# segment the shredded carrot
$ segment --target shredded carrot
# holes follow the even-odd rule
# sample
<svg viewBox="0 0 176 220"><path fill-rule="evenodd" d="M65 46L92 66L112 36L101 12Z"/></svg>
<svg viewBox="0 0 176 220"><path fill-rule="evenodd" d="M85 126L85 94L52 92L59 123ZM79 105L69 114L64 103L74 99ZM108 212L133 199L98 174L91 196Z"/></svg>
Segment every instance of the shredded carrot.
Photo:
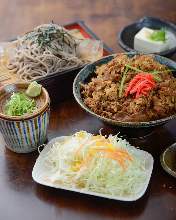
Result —
<svg viewBox="0 0 176 220"><path fill-rule="evenodd" d="M112 156L114 155L108 154L110 155L107 154L103 155L107 158L113 159L113 160L117 161L119 165L123 168L124 171L126 168L125 160L119 157L120 158L116 157Z"/></svg>
<svg viewBox="0 0 176 220"><path fill-rule="evenodd" d="M92 137L92 138L95 142L94 145L89 148L86 156L82 162L81 161L78 163L74 165L73 169L79 170L83 167L89 166L88 165L93 158L96 153L102 153L101 157L109 158L114 160L124 169L122 170L126 169L126 161L132 161L133 159L131 155L125 150L119 148L119 149L110 142L110 140L101 135L97 135ZM76 149L75 154L76 155L79 153L84 145L82 144ZM79 133L78 137L80 137L80 139L83 135L83 133Z"/></svg>
<svg viewBox="0 0 176 220"><path fill-rule="evenodd" d="M88 163L92 160L93 156L94 155L88 155L80 165L79 168L80 170L82 167L86 167Z"/></svg>
<svg viewBox="0 0 176 220"><path fill-rule="evenodd" d="M116 160L123 169L125 169L125 161L127 160L131 161L133 160L132 157L128 154L129 153L122 150L115 150L114 152L109 150L104 150L102 151L106 153L105 156L112 159Z"/></svg>
<svg viewBox="0 0 176 220"><path fill-rule="evenodd" d="M75 152L75 154L78 154L83 146L84 145L80 145L79 147Z"/></svg>
<svg viewBox="0 0 176 220"><path fill-rule="evenodd" d="M99 147L95 146L89 150L88 155L80 165L79 168L83 167L88 165L88 164L92 159L94 155L98 152L100 152L104 154L101 156L112 159L118 162L118 163L123 169L124 171L126 168L126 163L125 163L127 160L132 161L133 159L131 155L126 151L121 149L114 149L110 148L110 150L107 145L106 148L102 147Z"/></svg>
<svg viewBox="0 0 176 220"><path fill-rule="evenodd" d="M109 140L105 138L106 137L99 135L94 136L92 138L93 140L97 140L96 145L97 146L102 146L103 144L106 145L104 144L108 145L109 144ZM78 149L76 150L75 154L78 154L83 146L84 145L80 145ZM80 134L79 135L80 137Z"/></svg>

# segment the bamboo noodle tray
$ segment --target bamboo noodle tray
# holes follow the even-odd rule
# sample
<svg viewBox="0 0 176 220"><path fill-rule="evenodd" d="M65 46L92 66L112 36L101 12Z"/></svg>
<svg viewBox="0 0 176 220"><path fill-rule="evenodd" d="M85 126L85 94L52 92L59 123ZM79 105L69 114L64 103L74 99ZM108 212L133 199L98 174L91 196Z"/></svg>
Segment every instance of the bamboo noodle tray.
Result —
<svg viewBox="0 0 176 220"><path fill-rule="evenodd" d="M68 70L58 73L50 74L46 76L37 79L36 81L37 81L43 85L48 91L49 92L52 103L56 103L59 101L72 97L72 84L75 77L82 67L76 67L76 68ZM24 80L20 79L17 74L14 73L7 69L6 65L8 61L8 60L7 56L0 51L0 87L1 87L5 85L20 82L24 82ZM83 21L79 21L72 23L63 26L67 29L71 31L74 36L80 38L84 39L86 38L100 40L84 23ZM104 44L103 45L103 55L106 56L112 53L112 51L109 47ZM62 94L60 95L57 94Z"/></svg>

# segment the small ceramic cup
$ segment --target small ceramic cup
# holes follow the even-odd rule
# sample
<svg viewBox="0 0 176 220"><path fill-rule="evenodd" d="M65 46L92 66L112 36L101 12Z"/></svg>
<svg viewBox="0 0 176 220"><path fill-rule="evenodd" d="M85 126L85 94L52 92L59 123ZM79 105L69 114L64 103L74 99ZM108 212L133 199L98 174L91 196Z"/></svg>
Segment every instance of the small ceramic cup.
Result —
<svg viewBox="0 0 176 220"><path fill-rule="evenodd" d="M3 113L5 105L8 99L9 99L13 92L23 92L28 88L29 83L18 83L5 86L0 89L0 131L2 134L6 143L6 147L13 151L17 153L26 153L31 152L37 149L41 145L45 143L47 139L47 128L49 123L50 105L50 99L48 93L45 88L42 87L41 94L37 97L35 99L37 107L37 110L30 114L22 116L8 116Z"/></svg>

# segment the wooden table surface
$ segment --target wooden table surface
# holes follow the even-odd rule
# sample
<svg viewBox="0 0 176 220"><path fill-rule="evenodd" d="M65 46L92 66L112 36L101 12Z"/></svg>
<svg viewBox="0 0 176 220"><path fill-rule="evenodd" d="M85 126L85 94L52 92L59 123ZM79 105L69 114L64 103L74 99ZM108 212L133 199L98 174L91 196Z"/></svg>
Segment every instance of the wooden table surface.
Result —
<svg viewBox="0 0 176 220"><path fill-rule="evenodd" d="M166 147L176 141L176 121L172 121L147 137L143 139L130 139L129 141L133 144L151 152L155 159L154 169L149 187L145 195L138 201L129 203L114 201L53 189L36 184L32 179L31 172L38 153L36 152L24 155L16 154L3 147L0 148L0 219L5 220L15 220L19 219L32 220L57 220L86 220L90 219L94 220L121 219L129 220L133 219L142 220L176 220L176 180L165 173L162 169L159 162L159 156ZM18 0L9 1L5 0L0 0L0 40L10 39L19 34L27 31L39 24L49 22L53 20L58 23L65 24L80 19L85 21L88 26L104 41L117 52L122 51L117 44L116 39L116 33L124 26L145 15L152 16L157 16L161 18L176 22L176 4L175 0L151 0L135 0L131 1L125 0L101 0L97 1L93 0L82 1L78 0L73 1L65 0L60 1L56 0L30 0L26 1ZM68 135L78 130L83 129L93 133L97 133L99 129L103 127L106 134L115 131L81 110L72 98L59 104L52 108L48 135L49 139L62 135Z"/></svg>

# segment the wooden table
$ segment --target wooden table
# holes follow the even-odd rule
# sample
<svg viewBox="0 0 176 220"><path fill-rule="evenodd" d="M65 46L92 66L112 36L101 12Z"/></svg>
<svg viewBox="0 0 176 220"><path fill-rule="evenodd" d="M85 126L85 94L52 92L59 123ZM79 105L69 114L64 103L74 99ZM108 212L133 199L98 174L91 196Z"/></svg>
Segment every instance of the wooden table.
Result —
<svg viewBox="0 0 176 220"><path fill-rule="evenodd" d="M0 149L0 219L5 220L17 219L34 220L57 220L86 220L90 219L95 220L119 219L156 220L176 220L176 183L175 179L166 174L162 169L159 162L159 156L166 147L176 141L176 121L172 121L165 126L157 129L156 132L143 139L130 139L131 143L144 149L152 153L155 159L154 169L149 187L144 197L135 202L127 203L98 198L54 189L36 184L31 177L31 172L38 153L36 152L24 155L16 154L2 147ZM117 1L113 0L105 1L107 0L72 1L64 0L60 1L52 0L9 1L1 0L0 9L0 40L11 38L30 29L36 25L53 20L59 23L67 23L79 19L84 20L95 32L99 36L111 47L117 52L121 51L116 43L116 33L125 25L145 15L157 16L175 22L176 20L176 5L175 0L154 0L150 2L148 0L134 1L122 0ZM68 135L78 130L83 129L96 134L100 128L104 128L103 132L107 134L115 131L89 115L79 108L73 99L71 99L52 107L50 123L48 134L49 139L62 135Z"/></svg>

